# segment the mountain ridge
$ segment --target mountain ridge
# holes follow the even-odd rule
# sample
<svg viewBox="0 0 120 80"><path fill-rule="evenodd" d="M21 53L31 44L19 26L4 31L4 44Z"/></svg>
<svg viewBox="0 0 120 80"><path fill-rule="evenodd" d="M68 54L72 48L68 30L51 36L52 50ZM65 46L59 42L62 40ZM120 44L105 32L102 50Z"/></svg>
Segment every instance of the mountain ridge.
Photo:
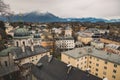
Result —
<svg viewBox="0 0 120 80"><path fill-rule="evenodd" d="M17 14L13 16L10 16L11 21L14 22L22 21L27 22L90 22L94 23L99 22L108 22L106 23L113 22L120 22L120 19L111 19L109 20L101 18L89 17L87 17L83 18L85 17L81 18L61 18L51 13L47 12L42 13L42 12L33 11L33 12L21 14ZM7 21L8 21L7 18L0 16L0 20Z"/></svg>

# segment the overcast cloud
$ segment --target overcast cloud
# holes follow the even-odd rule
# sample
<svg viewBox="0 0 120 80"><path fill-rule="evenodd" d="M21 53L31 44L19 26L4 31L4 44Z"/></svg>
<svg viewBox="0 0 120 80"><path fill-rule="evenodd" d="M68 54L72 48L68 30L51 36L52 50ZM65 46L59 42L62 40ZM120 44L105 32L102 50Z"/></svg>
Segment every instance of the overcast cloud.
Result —
<svg viewBox="0 0 120 80"><path fill-rule="evenodd" d="M82 17L92 17L105 18L109 19L114 18L120 18L120 0L4 0L4 2L10 5L11 10L15 12L16 13L22 13L34 11L43 12L47 12L47 11L52 13L60 17L77 17L75 18Z"/></svg>

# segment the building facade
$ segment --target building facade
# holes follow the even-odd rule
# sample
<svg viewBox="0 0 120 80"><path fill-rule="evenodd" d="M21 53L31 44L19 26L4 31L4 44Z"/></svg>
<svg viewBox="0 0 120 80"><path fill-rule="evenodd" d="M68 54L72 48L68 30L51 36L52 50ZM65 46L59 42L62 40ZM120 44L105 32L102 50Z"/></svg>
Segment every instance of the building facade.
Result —
<svg viewBox="0 0 120 80"><path fill-rule="evenodd" d="M57 48L62 49L73 49L75 47L75 43L73 38L71 37L58 37L60 38L56 38L55 43L57 47Z"/></svg>
<svg viewBox="0 0 120 80"><path fill-rule="evenodd" d="M78 48L68 51L62 53L61 60L66 63L69 64L70 64L82 70L87 71L92 74L101 78L107 78L109 80L120 80L120 75L119 77L120 69L120 56L115 54L111 54L104 51L98 50L94 49L96 48L90 47L81 47L83 48Z"/></svg>
<svg viewBox="0 0 120 80"><path fill-rule="evenodd" d="M14 78L9 77L12 75L10 74L16 73L16 72L21 70L21 66L27 63L31 63L36 65L41 58L42 57L46 55L50 56L48 55L50 55L50 51L49 50L45 48L40 45L41 43L41 38L39 34L38 33L30 34L28 30L24 28L19 28L15 30L13 39L14 45L13 47L9 47L0 52L0 80L5 80L7 79L4 76L8 75L9 78L7 80L12 80L10 79L14 80L15 76ZM22 80L24 79L19 79ZM18 78L17 76L16 78Z"/></svg>

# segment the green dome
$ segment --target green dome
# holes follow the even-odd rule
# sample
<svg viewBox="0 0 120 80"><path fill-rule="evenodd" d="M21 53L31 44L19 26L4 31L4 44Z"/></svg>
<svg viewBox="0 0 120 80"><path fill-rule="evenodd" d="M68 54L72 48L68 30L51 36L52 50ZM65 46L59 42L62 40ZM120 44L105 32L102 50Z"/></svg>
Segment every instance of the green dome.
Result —
<svg viewBox="0 0 120 80"><path fill-rule="evenodd" d="M24 28L18 28L14 33L14 37L23 37L31 35L30 34L28 30Z"/></svg>

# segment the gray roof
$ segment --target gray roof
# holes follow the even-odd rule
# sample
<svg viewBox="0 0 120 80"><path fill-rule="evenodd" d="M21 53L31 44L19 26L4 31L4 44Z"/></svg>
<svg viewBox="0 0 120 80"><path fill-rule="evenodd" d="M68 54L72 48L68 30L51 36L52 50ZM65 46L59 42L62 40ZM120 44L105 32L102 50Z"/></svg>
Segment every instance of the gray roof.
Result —
<svg viewBox="0 0 120 80"><path fill-rule="evenodd" d="M21 47L13 47L3 50L5 51L0 52L0 54L1 56L6 55L8 55L9 52L14 55L15 55L16 58L14 59L19 59L29 57L35 55L41 54L49 51L49 50L41 46L37 45L35 46L34 47L34 51L32 51L30 47L26 46L25 48L25 52L23 52Z"/></svg>
<svg viewBox="0 0 120 80"><path fill-rule="evenodd" d="M72 37L59 37L54 39L58 40L74 40L74 38Z"/></svg>
<svg viewBox="0 0 120 80"><path fill-rule="evenodd" d="M94 49L96 48L89 46L85 47L79 48L75 48L75 49L63 52L62 53L77 59L77 58L81 58L80 57L88 55L100 58L114 63L119 64L120 64L120 55L106 52L106 51Z"/></svg>
<svg viewBox="0 0 120 80"><path fill-rule="evenodd" d="M20 69L16 66L10 66L6 67L0 67L0 77L7 75L14 72L18 71Z"/></svg>
<svg viewBox="0 0 120 80"><path fill-rule="evenodd" d="M49 63L48 61L49 57L47 56L45 56L41 58L39 62L41 66L34 66L36 65L32 66L32 70L31 73L39 80L103 80L99 78L90 74L89 74L88 73L78 69L74 67L73 66L69 73L68 72L69 67L66 66L68 65L54 58L52 58L52 59ZM89 76L88 78L88 74Z"/></svg>

